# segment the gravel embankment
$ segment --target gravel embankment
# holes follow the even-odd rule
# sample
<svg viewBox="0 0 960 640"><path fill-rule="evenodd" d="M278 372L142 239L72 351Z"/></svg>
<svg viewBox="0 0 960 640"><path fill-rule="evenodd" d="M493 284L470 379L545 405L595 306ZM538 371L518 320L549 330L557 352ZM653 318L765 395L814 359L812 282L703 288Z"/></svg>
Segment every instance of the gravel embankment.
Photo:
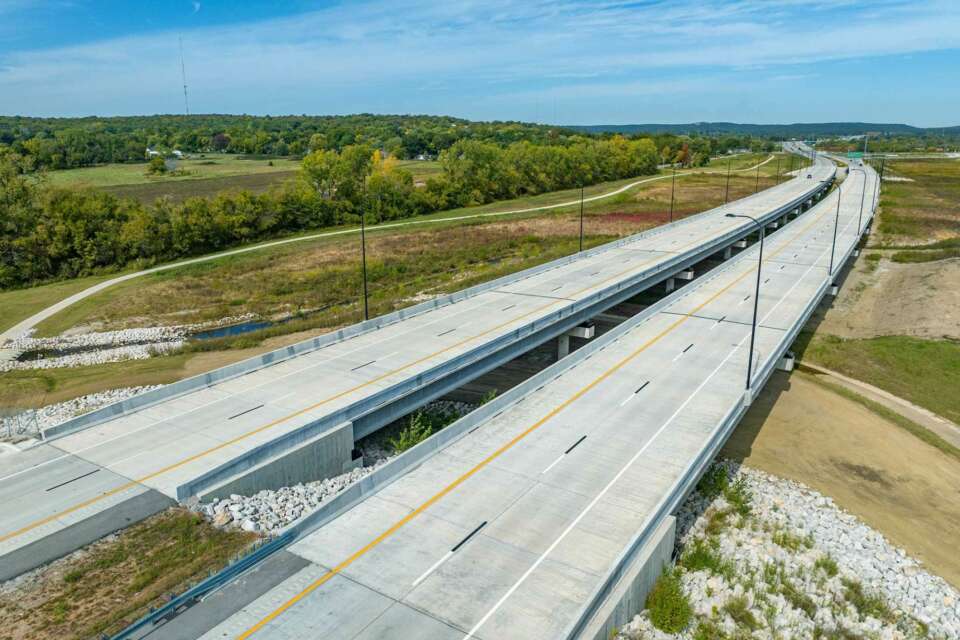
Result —
<svg viewBox="0 0 960 640"><path fill-rule="evenodd" d="M55 426L72 418L112 403L124 400L140 393L159 388L160 384L143 386L119 388L78 397L64 402L49 405L36 409L30 409L11 416L0 418L0 441L19 440L35 436L42 430Z"/></svg>
<svg viewBox="0 0 960 640"><path fill-rule="evenodd" d="M193 333L235 324L253 319L252 313L240 316L224 318L213 322L183 325L148 327L99 332L93 331L68 332L54 337L42 338L33 337L33 330L28 334L6 342L1 346L20 354L20 359L0 362L0 372L15 370L46 369L95 365L130 360L146 359L155 355L167 353L181 347Z"/></svg>
<svg viewBox="0 0 960 640"><path fill-rule="evenodd" d="M264 490L250 496L234 494L222 499L197 505L195 509L210 519L218 527L239 527L247 531L273 533L298 520L357 481L393 459L397 454L390 450L388 443L380 441L363 446L364 466L332 478L285 487L275 490ZM477 407L468 403L438 399L426 405L422 410L444 418L447 424L471 411Z"/></svg>
<svg viewBox="0 0 960 640"><path fill-rule="evenodd" d="M648 608L632 620L617 637L621 640L651 639L762 638L876 638L893 640L900 638L960 638L960 594L943 579L925 571L921 565L854 516L839 509L832 500L801 484L726 462L721 465L730 478L742 479L711 499L705 484L686 501L678 514L678 545L681 550L675 571L692 612L683 629L668 634L653 624L665 610L660 600L648 598ZM730 493L733 485L746 491ZM952 534L944 531L946 544Z"/></svg>

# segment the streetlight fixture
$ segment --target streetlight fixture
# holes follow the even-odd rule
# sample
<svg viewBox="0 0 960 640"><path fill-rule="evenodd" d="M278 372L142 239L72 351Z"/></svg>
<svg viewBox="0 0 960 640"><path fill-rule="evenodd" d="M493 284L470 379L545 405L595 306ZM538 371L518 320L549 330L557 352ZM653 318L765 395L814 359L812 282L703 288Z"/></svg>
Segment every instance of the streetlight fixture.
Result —
<svg viewBox="0 0 960 640"><path fill-rule="evenodd" d="M751 386L753 355L757 322L760 280L763 256L763 246L765 234L765 228L761 223L751 216L740 214L727 213L724 217L731 218L742 218L750 220L758 227L760 240L759 253L754 301L753 316L751 327L750 347L749 347L746 383L745 388L748 395L751 390Z"/></svg>

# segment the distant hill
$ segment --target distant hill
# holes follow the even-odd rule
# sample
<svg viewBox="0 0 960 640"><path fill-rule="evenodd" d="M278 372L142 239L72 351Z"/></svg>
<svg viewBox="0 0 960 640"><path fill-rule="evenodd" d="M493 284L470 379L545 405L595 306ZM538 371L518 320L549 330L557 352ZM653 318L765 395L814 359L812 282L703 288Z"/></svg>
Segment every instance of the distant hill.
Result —
<svg viewBox="0 0 960 640"><path fill-rule="evenodd" d="M933 128L921 128L899 123L875 123L853 122L773 124L748 124L725 122L698 122L683 124L639 124L570 126L565 128L592 133L621 133L625 134L644 133L696 134L709 135L723 134L786 137L814 137L856 135L868 133L891 135L921 135L929 133L953 135L960 134L960 126Z"/></svg>

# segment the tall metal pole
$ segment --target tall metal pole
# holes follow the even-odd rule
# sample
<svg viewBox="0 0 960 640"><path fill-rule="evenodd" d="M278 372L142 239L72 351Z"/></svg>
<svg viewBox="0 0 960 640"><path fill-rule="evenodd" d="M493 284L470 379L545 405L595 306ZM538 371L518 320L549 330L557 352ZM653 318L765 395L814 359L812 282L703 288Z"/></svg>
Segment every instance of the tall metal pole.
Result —
<svg viewBox="0 0 960 640"><path fill-rule="evenodd" d="M755 193L758 192L759 188L759 179L760 167L762 163L758 163L756 169L756 176Z"/></svg>
<svg viewBox="0 0 960 640"><path fill-rule="evenodd" d="M674 204L675 184L676 172L676 168L674 164L671 185L671 190L670 213L670 221L672 224L673 218Z"/></svg>
<svg viewBox="0 0 960 640"><path fill-rule="evenodd" d="M780 179L780 164L781 160L780 156L777 156L776 177L776 184L779 185Z"/></svg>
<svg viewBox="0 0 960 640"><path fill-rule="evenodd" d="M842 197L842 188L838 183L837 187L838 193L838 199L836 213L835 224L831 249L830 264L828 270L828 275L832 276L833 270L835 247L839 220L840 204Z"/></svg>
<svg viewBox="0 0 960 640"><path fill-rule="evenodd" d="M729 186L730 176L730 159L728 156L727 171L726 180L725 195L724 204L728 203Z"/></svg>
<svg viewBox="0 0 960 640"><path fill-rule="evenodd" d="M584 226L584 186L581 184L580 216L579 243L579 251L582 252L583 250Z"/></svg>
<svg viewBox="0 0 960 640"><path fill-rule="evenodd" d="M861 173L863 174L864 182L862 189L861 196L860 210L858 216L857 237L859 238L863 209L866 187L866 179L867 175L865 169L861 169Z"/></svg>
<svg viewBox="0 0 960 640"><path fill-rule="evenodd" d="M365 245L365 213L362 209L360 218L361 222L362 258L363 290L364 321L369 320L368 297L367 271Z"/></svg>
<svg viewBox="0 0 960 640"><path fill-rule="evenodd" d="M739 214L726 214L726 217L735 218L739 217L751 220L758 227L760 241L758 263L754 299L753 317L751 327L751 335L748 356L748 361L747 374L745 388L748 393L751 389L753 354L755 346L755 338L757 323L760 281L763 258L763 249L765 234L764 226L754 218L750 216Z"/></svg>

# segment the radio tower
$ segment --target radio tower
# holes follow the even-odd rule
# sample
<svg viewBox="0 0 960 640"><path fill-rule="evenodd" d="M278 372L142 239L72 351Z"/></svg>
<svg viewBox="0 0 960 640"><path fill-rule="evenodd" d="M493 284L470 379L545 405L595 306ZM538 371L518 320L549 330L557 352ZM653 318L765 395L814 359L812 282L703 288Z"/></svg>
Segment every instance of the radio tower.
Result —
<svg viewBox="0 0 960 640"><path fill-rule="evenodd" d="M185 77L185 68L183 55L182 36L179 36L179 47L183 88L186 115L189 116L190 114L188 99L186 78Z"/></svg>

